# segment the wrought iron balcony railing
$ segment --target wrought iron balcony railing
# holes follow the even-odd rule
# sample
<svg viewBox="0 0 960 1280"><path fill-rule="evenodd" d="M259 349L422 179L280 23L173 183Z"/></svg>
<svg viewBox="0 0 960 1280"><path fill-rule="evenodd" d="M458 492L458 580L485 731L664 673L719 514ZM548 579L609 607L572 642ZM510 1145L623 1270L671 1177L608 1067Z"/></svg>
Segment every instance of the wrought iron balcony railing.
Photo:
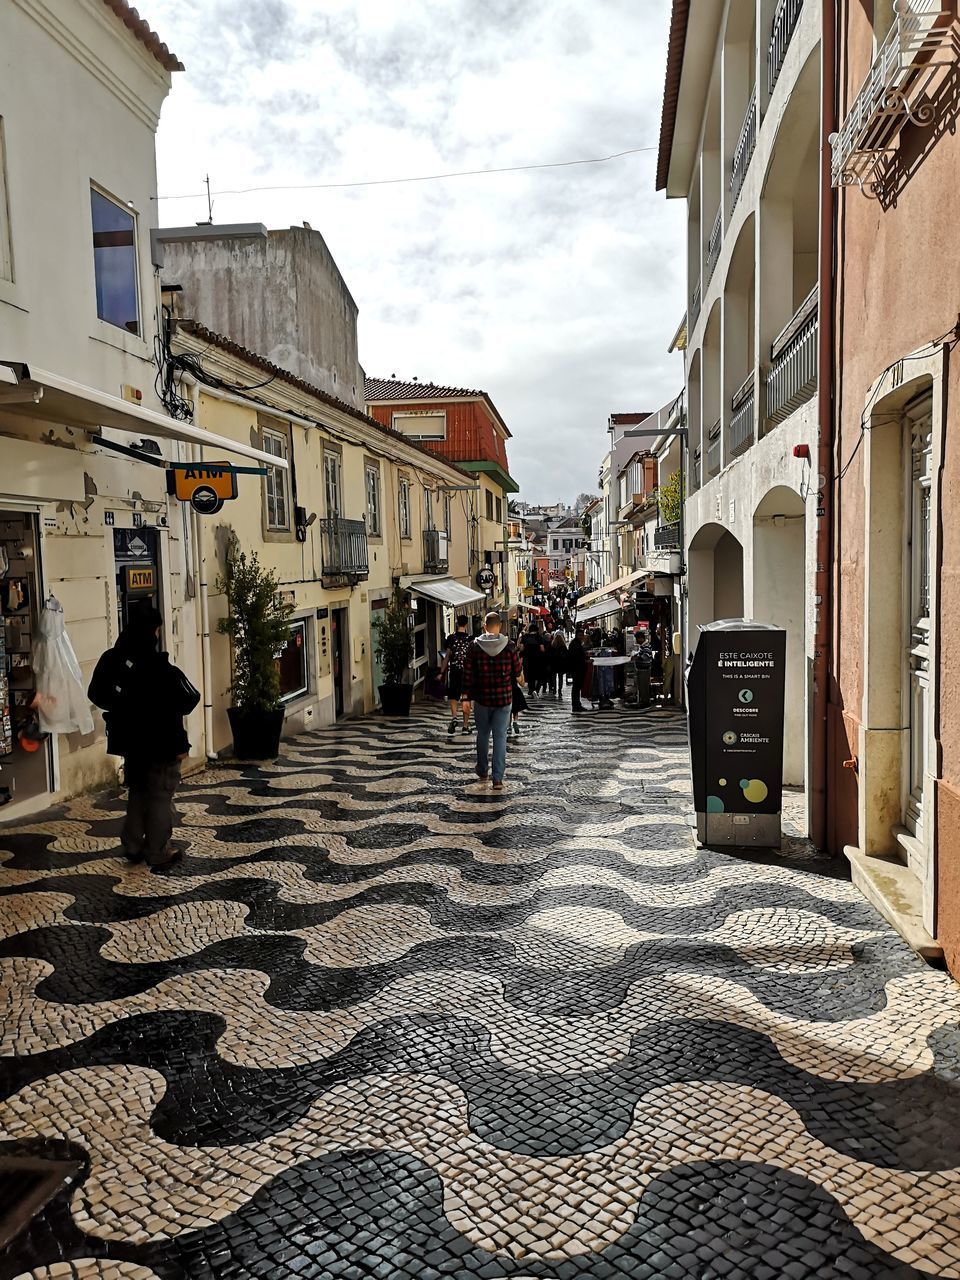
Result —
<svg viewBox="0 0 960 1280"><path fill-rule="evenodd" d="M771 37L768 48L767 61L768 92L772 94L782 68L792 36L799 20L803 5L803 0L779 0L774 14Z"/></svg>
<svg viewBox="0 0 960 1280"><path fill-rule="evenodd" d="M699 489L701 482L701 448L698 446L694 451L691 458L690 475L690 491L693 492Z"/></svg>
<svg viewBox="0 0 960 1280"><path fill-rule="evenodd" d="M935 122L937 111L925 94L940 70L955 65L958 55L958 35L949 0L896 0L896 15L861 88L838 133L831 135L833 186L859 185L868 196L882 194L884 164L895 153L898 134L906 122L928 127Z"/></svg>
<svg viewBox="0 0 960 1280"><path fill-rule="evenodd" d="M688 327L688 331L692 331L696 324L701 311L702 293L701 279L698 278L696 285L693 292L689 310Z"/></svg>
<svg viewBox="0 0 960 1280"><path fill-rule="evenodd" d="M324 577L351 577L366 579L369 575L369 561L366 523L361 520L350 520L339 518L325 518L318 522L320 532L322 573Z"/></svg>
<svg viewBox="0 0 960 1280"><path fill-rule="evenodd" d="M722 421L718 420L710 430L706 454L706 478L712 478L719 473L721 466L721 433Z"/></svg>
<svg viewBox="0 0 960 1280"><path fill-rule="evenodd" d="M449 568L448 553L448 539L445 531L437 530L423 530L423 565L425 573L445 573Z"/></svg>
<svg viewBox="0 0 960 1280"><path fill-rule="evenodd" d="M747 108L733 156L730 186L732 197L732 206L736 204L743 186L756 143L758 123L758 99L756 86L754 86Z"/></svg>
<svg viewBox="0 0 960 1280"><path fill-rule="evenodd" d="M771 348L771 364L766 380L767 418L774 425L784 420L816 392L818 377L818 289L816 285L789 323L776 338Z"/></svg>
<svg viewBox="0 0 960 1280"><path fill-rule="evenodd" d="M654 534L654 545L656 550L675 550L681 547L680 535L680 521L659 525Z"/></svg>
<svg viewBox="0 0 960 1280"><path fill-rule="evenodd" d="M731 405L732 414L729 435L731 455L737 455L743 452L753 444L755 436L755 384L752 372L732 398Z"/></svg>
<svg viewBox="0 0 960 1280"><path fill-rule="evenodd" d="M719 256L722 240L722 204L717 213L707 244L706 273L706 283L709 284L714 272Z"/></svg>

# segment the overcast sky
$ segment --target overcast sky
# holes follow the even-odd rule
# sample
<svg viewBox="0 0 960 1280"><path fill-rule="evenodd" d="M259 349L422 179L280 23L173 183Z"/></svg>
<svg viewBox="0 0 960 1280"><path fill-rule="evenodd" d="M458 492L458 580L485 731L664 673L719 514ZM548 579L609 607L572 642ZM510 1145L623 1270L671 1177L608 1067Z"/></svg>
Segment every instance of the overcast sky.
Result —
<svg viewBox="0 0 960 1280"><path fill-rule="evenodd" d="M147 0L140 9L185 65L166 104L158 137L160 194L198 192L208 170L214 189L370 179L586 158L657 144L670 0L198 0ZM367 375L412 378L488 390L512 432L510 468L528 501L565 500L596 489L609 412L655 409L678 394L683 364L666 350L683 310L682 205L654 192L655 150L600 165L345 191L285 191L215 197L215 222L260 221L275 229L307 221L322 232L360 308L360 353ZM160 202L160 223L173 226L206 218L205 199Z"/></svg>

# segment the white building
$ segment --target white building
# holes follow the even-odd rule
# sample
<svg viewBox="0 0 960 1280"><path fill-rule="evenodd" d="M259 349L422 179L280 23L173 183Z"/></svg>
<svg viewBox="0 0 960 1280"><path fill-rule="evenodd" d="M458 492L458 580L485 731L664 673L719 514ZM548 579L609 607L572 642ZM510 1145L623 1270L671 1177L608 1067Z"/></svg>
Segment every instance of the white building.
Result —
<svg viewBox="0 0 960 1280"><path fill-rule="evenodd" d="M785 781L800 786L808 781L816 568L818 399L817 395L821 65L819 0L675 0L669 50L657 187L687 202L688 307L685 370L691 461L686 518L690 629L719 618L747 616L787 629L787 669Z"/></svg>
<svg viewBox="0 0 960 1280"><path fill-rule="evenodd" d="M169 416L159 394L159 268L151 234L156 224L155 130L178 61L124 0L73 0L53 7L28 0L5 0L0 6L0 543L10 565L0 601L12 733L0 746L0 784L13 793L2 814L8 818L116 777L98 717L93 733L57 735L36 751L25 751L20 736L38 679L35 651L40 611L51 593L60 602L85 681L131 609L146 600L159 606L166 621L165 648L199 685L195 518L167 497L163 458L183 457L198 437L239 461L266 457L248 445L221 441ZM188 724L195 755L205 752L201 711Z"/></svg>

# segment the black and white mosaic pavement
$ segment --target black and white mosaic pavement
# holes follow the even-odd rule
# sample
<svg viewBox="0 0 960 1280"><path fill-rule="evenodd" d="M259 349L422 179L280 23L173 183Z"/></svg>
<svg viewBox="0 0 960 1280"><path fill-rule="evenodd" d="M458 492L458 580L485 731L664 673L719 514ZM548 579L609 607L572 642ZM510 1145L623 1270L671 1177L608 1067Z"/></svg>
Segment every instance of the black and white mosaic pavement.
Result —
<svg viewBox="0 0 960 1280"><path fill-rule="evenodd" d="M665 710L581 715L549 699L535 704L510 752L507 789L499 795L473 777L472 738L446 736L443 712L420 707L407 722L374 717L293 740L273 765L210 768L181 791L183 862L161 875L119 859L120 798L87 797L20 827L0 827L0 994L3 1000L0 1153L79 1159L83 1169L0 1257L0 1280L342 1277L352 1280L756 1280L960 1278L960 988L913 956L844 878L842 869L794 841L778 857L697 852L687 822L687 757L683 721Z"/></svg>

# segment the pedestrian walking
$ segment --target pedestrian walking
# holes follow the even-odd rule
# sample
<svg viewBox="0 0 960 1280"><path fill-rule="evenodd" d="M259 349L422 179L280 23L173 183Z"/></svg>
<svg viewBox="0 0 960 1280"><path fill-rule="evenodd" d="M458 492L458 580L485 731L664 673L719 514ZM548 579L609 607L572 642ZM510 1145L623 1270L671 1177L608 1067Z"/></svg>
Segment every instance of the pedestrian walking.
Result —
<svg viewBox="0 0 960 1280"><path fill-rule="evenodd" d="M499 613L492 611L485 616L484 631L473 643L466 656L462 701L475 704L475 719L477 734L477 755L476 772L481 781L486 780L490 772L489 749L491 734L493 738L492 779L493 790L502 790L505 770L507 738L512 716L514 684L524 685L524 677L520 655L507 637L501 635L501 619Z"/></svg>
<svg viewBox="0 0 960 1280"><path fill-rule="evenodd" d="M568 663L568 653L566 641L562 630L557 630L552 637L547 656L549 673L550 688L553 695L562 698Z"/></svg>
<svg viewBox="0 0 960 1280"><path fill-rule="evenodd" d="M584 628L582 623L576 627L574 638L571 642L567 652L568 668L572 678L572 711L576 713L584 710L581 698L583 686L586 676L588 662L586 648L584 641Z"/></svg>
<svg viewBox="0 0 960 1280"><path fill-rule="evenodd" d="M444 643L444 656L440 672L441 677L445 682L447 696L449 700L451 717L447 733L451 738L454 734L461 714L463 719L461 732L466 735L469 731L470 713L469 704L463 705L462 696L464 670L466 655L474 639L468 634L469 619L462 615L456 618L456 632L448 637Z"/></svg>
<svg viewBox="0 0 960 1280"><path fill-rule="evenodd" d="M521 713L528 710L528 704L520 684L514 679L513 689L512 712L512 731L515 736L519 736L520 732L519 717Z"/></svg>
<svg viewBox="0 0 960 1280"><path fill-rule="evenodd" d="M147 607L135 615L121 633L115 645L99 658L87 693L91 701L104 711L108 753L124 758L124 781L128 791L127 809L121 835L123 855L132 862L144 861L151 867L167 867L181 855L170 844L177 817L173 798L180 779L181 762L191 751L182 719L197 706L201 695L159 647L163 619L157 610Z"/></svg>
<svg viewBox="0 0 960 1280"><path fill-rule="evenodd" d="M537 622L531 622L522 642L522 662L526 685L535 695L539 695L545 679L546 644Z"/></svg>

